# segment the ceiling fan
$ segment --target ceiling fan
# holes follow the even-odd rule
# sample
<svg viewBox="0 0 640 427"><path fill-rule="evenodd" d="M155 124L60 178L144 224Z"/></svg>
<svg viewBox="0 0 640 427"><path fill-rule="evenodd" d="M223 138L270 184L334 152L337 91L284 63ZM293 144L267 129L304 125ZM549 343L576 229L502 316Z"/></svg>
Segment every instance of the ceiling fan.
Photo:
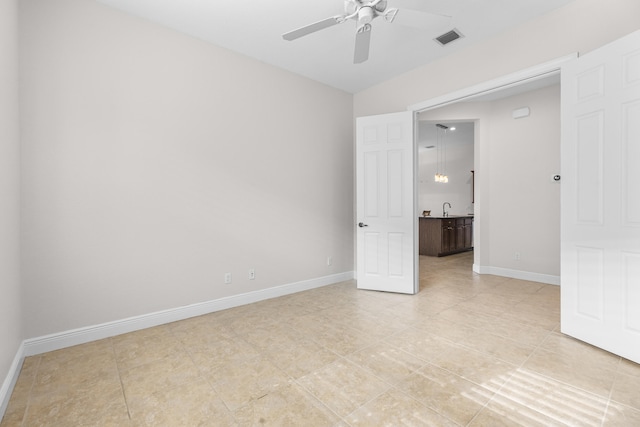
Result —
<svg viewBox="0 0 640 427"><path fill-rule="evenodd" d="M393 23L400 9L387 7L387 0L344 0L344 14L333 16L286 33L282 36L284 40L291 41L329 27L346 22L348 20L352 20L356 21L356 34L354 58L354 64L365 62L369 56L371 30L372 29L371 22L376 18L382 16L386 22ZM436 14L431 13L429 14L450 18L448 15ZM421 13L412 9L412 13ZM407 10L403 9L403 13L408 12Z"/></svg>

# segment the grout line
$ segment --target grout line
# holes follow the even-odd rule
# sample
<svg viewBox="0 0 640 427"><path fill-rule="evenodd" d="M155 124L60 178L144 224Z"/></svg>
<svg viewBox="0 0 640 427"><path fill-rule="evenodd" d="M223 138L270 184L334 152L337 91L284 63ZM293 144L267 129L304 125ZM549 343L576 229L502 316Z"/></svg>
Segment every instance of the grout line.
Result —
<svg viewBox="0 0 640 427"><path fill-rule="evenodd" d="M342 359L346 360L343 356L339 355L337 359L330 363L317 370L308 373L299 378L293 378L294 383L308 394L318 404L329 412L333 414L340 420L350 426L350 424L346 421L346 417L342 417L325 403L303 384L299 382L300 379L312 374L329 366L337 362L337 360Z"/></svg>
<svg viewBox="0 0 640 427"><path fill-rule="evenodd" d="M37 356L31 356L33 357L37 357L37 363L35 368L35 372L32 379L27 396L27 401L21 423L21 426L28 427L26 423L28 417L29 411L31 405L32 393L39 373L42 360L42 354ZM0 423L2 420L0 418ZM24 360L23 365L24 367Z"/></svg>
<svg viewBox="0 0 640 427"><path fill-rule="evenodd" d="M622 358L619 358L616 370L616 373L610 389L608 399L605 408L601 423L601 426L604 426L606 421L610 406L611 406L611 402L614 388L618 379L620 375L620 369L622 362Z"/></svg>
<svg viewBox="0 0 640 427"><path fill-rule="evenodd" d="M108 338L109 342L109 346L113 355L114 361L118 375L119 383L120 381L121 390L124 402L127 409L127 413L129 420L132 420L131 411L130 413L129 403L127 399L122 379L121 370L117 358L115 351L115 348L113 344L113 340L110 338Z"/></svg>
<svg viewBox="0 0 640 427"><path fill-rule="evenodd" d="M487 408L487 407L503 389L507 386L514 376L512 372L508 379L502 383L502 384L489 400L485 404L474 416L469 422L467 426L471 424L478 416L481 412ZM545 342L552 331L548 331L548 332L544 339L540 340L538 344L534 347L525 360L520 364L516 370L524 367L524 366L541 346Z"/></svg>

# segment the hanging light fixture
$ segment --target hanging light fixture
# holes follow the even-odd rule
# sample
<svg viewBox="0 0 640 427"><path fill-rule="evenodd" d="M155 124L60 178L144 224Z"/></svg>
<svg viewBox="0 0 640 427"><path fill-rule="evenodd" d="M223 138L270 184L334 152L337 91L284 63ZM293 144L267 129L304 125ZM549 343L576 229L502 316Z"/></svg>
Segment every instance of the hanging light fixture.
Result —
<svg viewBox="0 0 640 427"><path fill-rule="evenodd" d="M449 127L441 124L436 124L436 153L437 157L436 166L436 173L434 178L435 182L440 183L448 183L448 177L446 174L446 144L444 138Z"/></svg>

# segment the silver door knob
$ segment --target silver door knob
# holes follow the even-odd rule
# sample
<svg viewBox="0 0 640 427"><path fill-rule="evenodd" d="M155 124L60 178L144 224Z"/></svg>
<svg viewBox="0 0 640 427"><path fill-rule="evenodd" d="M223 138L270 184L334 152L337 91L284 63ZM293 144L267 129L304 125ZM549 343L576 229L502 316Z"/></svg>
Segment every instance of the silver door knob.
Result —
<svg viewBox="0 0 640 427"><path fill-rule="evenodd" d="M361 227L368 227L368 225L363 223L364 222L362 222L358 223L358 226Z"/></svg>

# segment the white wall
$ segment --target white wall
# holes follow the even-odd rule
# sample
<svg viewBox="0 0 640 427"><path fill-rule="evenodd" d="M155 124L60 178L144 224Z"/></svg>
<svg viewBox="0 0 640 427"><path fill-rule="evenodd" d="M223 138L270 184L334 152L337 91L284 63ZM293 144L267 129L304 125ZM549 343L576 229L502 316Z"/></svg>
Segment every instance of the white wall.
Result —
<svg viewBox="0 0 640 427"><path fill-rule="evenodd" d="M560 184L552 182L551 176L560 172L560 88L558 84L548 88L535 91L491 103L490 130L491 135L490 146L491 166L489 170L489 180L490 202L489 206L491 266L508 269L560 276ZM513 120L511 111L524 106L530 107L531 113L530 117ZM513 255L520 252L521 260L515 260Z"/></svg>
<svg viewBox="0 0 640 427"><path fill-rule="evenodd" d="M18 0L0 0L0 388L2 388L7 375L23 338L22 332L21 303L19 280L19 186L18 182L19 150L18 95L18 28ZM2 414L2 402L0 400L0 418ZM9 383L4 383L7 388Z"/></svg>
<svg viewBox="0 0 640 427"><path fill-rule="evenodd" d="M21 3L23 139L23 279L27 314L25 335L33 337L353 270L353 190L352 95L345 93L97 4L81 0L25 0ZM233 272L233 284L223 285L224 272ZM248 268L255 268L256 280L248 281ZM333 266L326 266L327 256L333 256Z"/></svg>
<svg viewBox="0 0 640 427"><path fill-rule="evenodd" d="M502 273L526 272L555 277L560 276L560 185L552 182L550 176L560 171L560 89L558 84L544 88L491 102L472 102L455 104L421 114L421 119L436 120L475 120L477 129L475 145L476 199L480 204L476 209L475 227L483 227L481 233L476 232L475 247L480 246L480 258L475 259L476 264L488 272L496 269L507 270ZM532 111L528 118L512 119L512 110L526 106ZM513 259L516 252L520 253L520 260Z"/></svg>

